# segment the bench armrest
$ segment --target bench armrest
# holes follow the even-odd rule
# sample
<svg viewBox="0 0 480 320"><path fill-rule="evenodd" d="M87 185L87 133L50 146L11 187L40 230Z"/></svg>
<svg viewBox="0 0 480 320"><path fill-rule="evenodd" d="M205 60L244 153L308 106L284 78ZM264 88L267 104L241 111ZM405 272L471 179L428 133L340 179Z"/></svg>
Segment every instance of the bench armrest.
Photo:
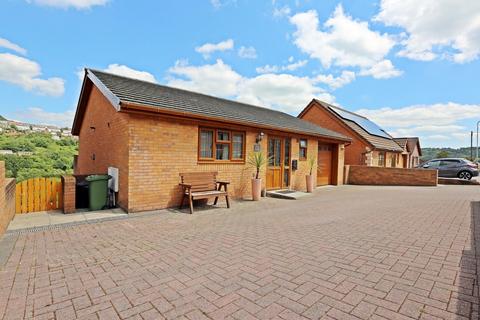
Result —
<svg viewBox="0 0 480 320"><path fill-rule="evenodd" d="M226 185L230 184L230 182L224 181L217 181L215 182L222 185Z"/></svg>
<svg viewBox="0 0 480 320"><path fill-rule="evenodd" d="M189 189L193 186L191 184L181 183L178 184L183 187L185 189Z"/></svg>

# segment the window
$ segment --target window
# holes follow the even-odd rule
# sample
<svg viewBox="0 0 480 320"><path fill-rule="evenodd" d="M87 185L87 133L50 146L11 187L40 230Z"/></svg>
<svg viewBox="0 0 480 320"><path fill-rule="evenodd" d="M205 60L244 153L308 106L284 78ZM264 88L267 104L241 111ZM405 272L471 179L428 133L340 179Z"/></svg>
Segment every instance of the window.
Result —
<svg viewBox="0 0 480 320"><path fill-rule="evenodd" d="M237 132L221 129L200 128L199 132L199 160L217 161L244 161L245 134L241 132Z"/></svg>
<svg viewBox="0 0 480 320"><path fill-rule="evenodd" d="M305 139L300 139L299 146L299 156L300 160L305 160L307 157L307 140Z"/></svg>
<svg viewBox="0 0 480 320"><path fill-rule="evenodd" d="M393 154L391 157L391 167L394 168L396 167L397 159L397 154Z"/></svg>
<svg viewBox="0 0 480 320"><path fill-rule="evenodd" d="M213 157L213 135L214 131L209 129L201 129L200 132L200 155L199 157L203 159L212 159Z"/></svg>
<svg viewBox="0 0 480 320"><path fill-rule="evenodd" d="M378 157L378 166L382 167L385 166L385 153L383 152L379 152Z"/></svg>
<svg viewBox="0 0 480 320"><path fill-rule="evenodd" d="M243 151L244 141L244 134L242 133L233 133L232 138L232 159L244 159L243 155L244 149Z"/></svg>

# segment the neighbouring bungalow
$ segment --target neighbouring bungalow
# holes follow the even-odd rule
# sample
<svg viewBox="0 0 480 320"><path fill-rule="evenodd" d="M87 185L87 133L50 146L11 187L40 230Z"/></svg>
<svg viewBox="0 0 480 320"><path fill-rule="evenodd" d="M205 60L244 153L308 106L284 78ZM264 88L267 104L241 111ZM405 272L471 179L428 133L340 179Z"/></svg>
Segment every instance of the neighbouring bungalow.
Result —
<svg viewBox="0 0 480 320"><path fill-rule="evenodd" d="M403 151L402 155L403 161L403 168L413 168L417 167L420 163L420 158L422 155L419 138L417 137L406 137L404 138L395 138L394 140L402 147Z"/></svg>
<svg viewBox="0 0 480 320"><path fill-rule="evenodd" d="M218 172L218 179L230 181L229 194L235 198L251 198L251 179L255 170L246 161L252 152L261 151L270 157L267 166L261 170L263 189L283 189L306 190L305 176L308 172L308 159L313 157L316 166L319 156L316 184L343 184L344 146L350 139L339 133L321 127L282 112L138 80L90 69L86 69L72 130L72 134L79 137L79 151L75 167L75 174L82 175L107 172L109 166L119 169L119 191L117 197L117 204L128 212L151 210L175 206L180 203L182 195L179 185L179 172Z"/></svg>
<svg viewBox="0 0 480 320"><path fill-rule="evenodd" d="M328 129L338 132L352 139L352 143L345 148L345 165L361 165L385 167L396 167L403 168L403 163L402 152L404 151L387 132L365 117L319 100L313 99L307 106L297 117L322 127Z"/></svg>

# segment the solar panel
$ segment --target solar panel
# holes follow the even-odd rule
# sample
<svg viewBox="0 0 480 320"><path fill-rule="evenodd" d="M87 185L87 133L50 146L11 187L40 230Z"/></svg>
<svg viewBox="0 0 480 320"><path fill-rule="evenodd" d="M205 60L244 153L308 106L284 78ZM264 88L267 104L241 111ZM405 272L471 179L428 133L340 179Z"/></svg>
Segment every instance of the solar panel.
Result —
<svg viewBox="0 0 480 320"><path fill-rule="evenodd" d="M365 118L356 115L349 112L344 111L340 109L335 108L331 108L332 112L333 111L343 118L352 121L356 123L369 133L375 135L386 138L391 139L391 137L382 129L374 123L371 121Z"/></svg>

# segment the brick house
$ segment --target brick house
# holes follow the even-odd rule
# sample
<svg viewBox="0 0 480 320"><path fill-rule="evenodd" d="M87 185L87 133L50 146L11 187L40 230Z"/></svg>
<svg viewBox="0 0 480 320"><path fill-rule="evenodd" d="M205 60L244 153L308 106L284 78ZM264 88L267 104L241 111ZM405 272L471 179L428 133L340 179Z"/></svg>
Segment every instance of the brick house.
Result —
<svg viewBox="0 0 480 320"><path fill-rule="evenodd" d="M419 138L417 137L407 137L403 138L395 138L394 140L401 146L403 150L402 154L403 162L403 168L413 168L417 167L420 163L420 158L422 155Z"/></svg>
<svg viewBox="0 0 480 320"><path fill-rule="evenodd" d="M178 205L181 199L181 193L178 185L180 172L217 171L220 179L230 181L230 195L235 198L251 197L251 180L254 170L245 161L251 152L259 150L273 157L262 171L263 189L280 189L289 188L302 191L306 188L307 158L319 159L316 184L341 184L343 180L344 146L350 139L339 133L323 128L282 112L120 76L90 69L86 70L71 134L79 137L79 152L75 167L75 174L81 175L107 172L109 165L119 169L119 190L117 201L120 207L129 212L159 209Z"/></svg>
<svg viewBox="0 0 480 320"><path fill-rule="evenodd" d="M402 154L403 150L388 133L367 118L357 114L329 104L314 98L297 117L320 126L340 133L352 139L351 144L347 145L345 149L345 157L344 161L346 165L360 165L390 167L403 167L403 159Z"/></svg>

